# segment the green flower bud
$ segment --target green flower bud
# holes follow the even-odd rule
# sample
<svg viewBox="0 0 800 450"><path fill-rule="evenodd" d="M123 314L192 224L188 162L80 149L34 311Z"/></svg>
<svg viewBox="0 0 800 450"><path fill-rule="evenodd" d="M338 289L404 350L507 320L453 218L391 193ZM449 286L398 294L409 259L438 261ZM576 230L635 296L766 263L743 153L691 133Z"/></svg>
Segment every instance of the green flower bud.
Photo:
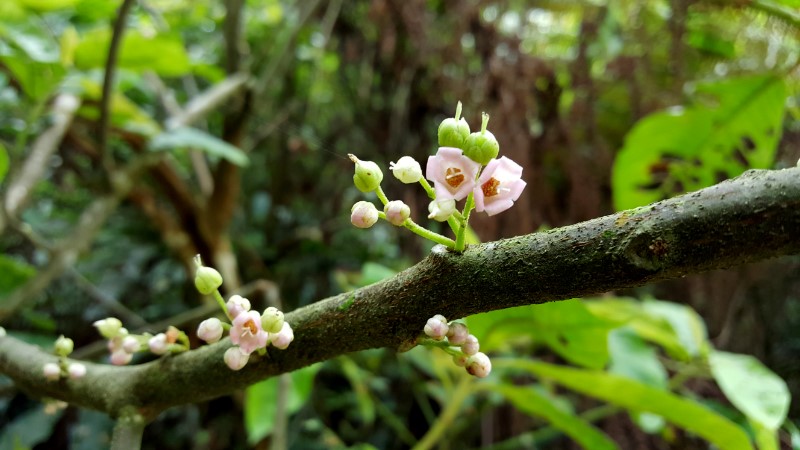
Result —
<svg viewBox="0 0 800 450"><path fill-rule="evenodd" d="M120 320L116 318L112 317L108 317L108 318L96 321L92 324L97 328L100 334L104 337L108 339L112 339L118 336L127 334L127 330L124 329Z"/></svg>
<svg viewBox="0 0 800 450"><path fill-rule="evenodd" d="M55 353L60 356L67 356L72 353L74 348L74 344L73 340L62 335L55 341Z"/></svg>
<svg viewBox="0 0 800 450"><path fill-rule="evenodd" d="M348 154L349 158L355 163L355 173L353 180L356 187L362 192L372 192L378 188L383 178L383 173L376 163L369 161L361 161L352 154Z"/></svg>
<svg viewBox="0 0 800 450"><path fill-rule="evenodd" d="M460 117L462 105L460 101L458 103L455 117L443 120L438 129L438 142L440 147L452 147L462 149L466 139L470 133L470 129L468 124L465 119Z"/></svg>
<svg viewBox="0 0 800 450"><path fill-rule="evenodd" d="M489 118L489 114L483 113L482 115L483 119L481 131L470 134L465 140L463 148L463 154L479 164L484 165L488 164L491 160L497 156L499 152L499 143L492 133L486 130Z"/></svg>
<svg viewBox="0 0 800 450"><path fill-rule="evenodd" d="M195 285L198 291L202 294L207 295L211 294L221 286L223 281L220 273L214 269L209 267L202 266L197 268L195 279Z"/></svg>
<svg viewBox="0 0 800 450"><path fill-rule="evenodd" d="M266 331L270 333L276 333L280 332L283 326L284 322L284 315L281 311L274 307L269 307L263 312L265 313L261 316L262 328Z"/></svg>

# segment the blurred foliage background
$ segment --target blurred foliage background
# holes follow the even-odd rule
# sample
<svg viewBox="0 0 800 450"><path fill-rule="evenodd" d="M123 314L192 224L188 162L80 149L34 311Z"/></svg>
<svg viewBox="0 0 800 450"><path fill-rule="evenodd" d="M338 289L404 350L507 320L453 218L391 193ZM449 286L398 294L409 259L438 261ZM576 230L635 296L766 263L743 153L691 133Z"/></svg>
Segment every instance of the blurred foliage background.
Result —
<svg viewBox="0 0 800 450"><path fill-rule="evenodd" d="M132 329L161 331L170 323L189 331L214 310L191 287L191 256L198 254L224 274L226 291L246 294L256 306L278 305L288 311L344 290L378 281L424 257L431 245L382 224L364 232L348 224L349 207L363 196L352 185L349 152L385 166L406 154L423 161L435 151L436 128L461 99L474 130L484 110L503 153L523 165L528 187L513 210L492 218L476 215L473 225L480 240L487 241L575 223L713 184L749 169L791 167L800 157L800 4L799 0L435 1L128 0L126 14L120 14L121 0L5 0L0 3L0 167L5 208L0 226L0 320L10 333L48 348L60 333L74 338L82 358L104 360L104 346L90 323L113 314ZM763 448L800 448L797 405L789 406L790 393L800 394L800 259L792 257L586 299L497 312L466 319L496 363L492 378L477 383L455 368L444 353L418 349L402 354L378 350L343 357L261 383L238 395L169 410L146 430L144 448L580 448ZM113 422L99 413L29 400L4 379L0 401L0 448L104 448ZM415 216L426 210L425 192L387 179L386 194L409 204ZM115 22L123 32L113 85L103 94ZM140 171L134 167L155 155L160 159ZM130 171L130 184L119 178L120 171Z"/></svg>

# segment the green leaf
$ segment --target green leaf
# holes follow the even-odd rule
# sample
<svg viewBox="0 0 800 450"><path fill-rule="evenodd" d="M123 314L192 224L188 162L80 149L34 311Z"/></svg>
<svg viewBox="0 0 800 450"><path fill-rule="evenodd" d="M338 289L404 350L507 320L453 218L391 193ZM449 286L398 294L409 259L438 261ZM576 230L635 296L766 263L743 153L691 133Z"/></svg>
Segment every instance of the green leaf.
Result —
<svg viewBox="0 0 800 450"><path fill-rule="evenodd" d="M695 104L685 108L678 108L650 115L638 122L626 137L624 146L615 160L612 181L615 208L622 210L644 205L682 192L695 190L714 184L722 178L733 177L750 168L768 168L772 164L781 134L786 94L783 80L778 76L765 75L727 79L712 83L698 84L694 93Z"/></svg>
<svg viewBox="0 0 800 450"><path fill-rule="evenodd" d="M24 262L16 260L4 255L0 255L0 272L3 276L0 276L0 297L5 297L27 281L36 274L36 269Z"/></svg>
<svg viewBox="0 0 800 450"><path fill-rule="evenodd" d="M244 409L245 427L248 437L248 442L252 445L258 442L270 434L274 426L276 410L275 405L277 399L279 384L279 376L275 376L246 388ZM287 391L286 408L286 414L290 415L299 410L310 396L314 378L322 364L316 364L287 374L290 378L290 385Z"/></svg>
<svg viewBox="0 0 800 450"><path fill-rule="evenodd" d="M783 380L752 356L715 351L710 354L709 361L714 378L730 402L751 420L760 424L774 432L779 428L786 418L790 402L790 393L786 384Z"/></svg>
<svg viewBox="0 0 800 450"><path fill-rule="evenodd" d="M549 399L532 389L503 384L490 386L491 389L502 394L519 410L533 417L543 418L583 447L589 449L617 449L618 447L608 436L579 417L565 412L556 407Z"/></svg>
<svg viewBox="0 0 800 450"><path fill-rule="evenodd" d="M655 300L645 300L642 304L644 310L649 313L666 320L671 326L684 350L692 357L698 357L704 355L709 351L710 345L708 341L705 325L701 317L691 307L670 302Z"/></svg>
<svg viewBox="0 0 800 450"><path fill-rule="evenodd" d="M112 125L144 136L156 136L161 130L160 126L144 111L119 91L112 94L110 105ZM79 111L80 115L91 120L96 120L99 116L99 110L96 105L99 104L102 88L98 83L88 78L82 78L79 83L85 98L94 102L83 102Z"/></svg>
<svg viewBox="0 0 800 450"><path fill-rule="evenodd" d="M395 270L380 264L372 262L366 262L362 267L361 275L357 283L357 287L363 287L383 280L393 276L398 272Z"/></svg>
<svg viewBox="0 0 800 450"><path fill-rule="evenodd" d="M588 367L597 368L603 367L608 360L607 337L609 330L619 325L619 323L592 315L579 299L512 308L480 314L468 318L470 330L481 342L481 348L488 352L525 337L543 343L570 362Z"/></svg>
<svg viewBox="0 0 800 450"><path fill-rule="evenodd" d="M662 416L668 421L707 440L724 450L752 449L748 436L742 429L728 419L691 400L682 398L670 392L655 388L633 380L600 371L571 368L541 362L516 359L502 360L494 360L494 365L499 368L513 368L522 370L543 378L549 379L567 388L621 407L637 411L646 411Z"/></svg>
<svg viewBox="0 0 800 450"><path fill-rule="evenodd" d="M127 30L123 36L123 41L120 47L118 62L119 67L138 72L151 71L163 76L172 77L184 75L190 71L191 67L189 58L179 37L163 34L150 37L146 37L135 30ZM75 49L74 58L75 66L80 69L85 70L104 67L112 34L108 28L102 28L90 32L85 35Z"/></svg>
<svg viewBox="0 0 800 450"><path fill-rule="evenodd" d="M30 98L36 101L41 101L50 95L63 78L65 73L64 69L60 63L50 63L34 61L25 56L20 56L11 55L7 56L0 56L0 60L8 69L12 74L13 78L18 81L24 93Z"/></svg>
<svg viewBox="0 0 800 450"><path fill-rule="evenodd" d="M31 448L45 441L50 435L55 425L64 413L64 409L59 409L53 413L49 413L45 411L45 406L40 404L32 409L18 416L10 423L5 424L0 434L0 448L4 449Z"/></svg>
<svg viewBox="0 0 800 450"><path fill-rule="evenodd" d="M609 350L611 360L608 371L643 383L649 386L666 390L668 377L665 369L659 360L654 348L650 346L629 327L612 330L609 334Z"/></svg>
<svg viewBox="0 0 800 450"><path fill-rule="evenodd" d="M0 184L3 181L8 171L9 164L9 160L8 153L4 145L0 141Z"/></svg>
<svg viewBox="0 0 800 450"><path fill-rule="evenodd" d="M195 149L200 150L208 154L225 159L238 166L246 166L250 163L247 155L240 149L205 132L194 128L187 127L184 127L164 132L154 137L150 143L150 149L154 151L173 151L177 149Z"/></svg>
<svg viewBox="0 0 800 450"><path fill-rule="evenodd" d="M780 446L778 442L778 435L776 430L771 430L759 423L751 420L750 424L753 429L757 446L759 450L780 450Z"/></svg>
<svg viewBox="0 0 800 450"><path fill-rule="evenodd" d="M46 12L70 8L74 7L79 0L15 0L21 5L28 9L38 12Z"/></svg>

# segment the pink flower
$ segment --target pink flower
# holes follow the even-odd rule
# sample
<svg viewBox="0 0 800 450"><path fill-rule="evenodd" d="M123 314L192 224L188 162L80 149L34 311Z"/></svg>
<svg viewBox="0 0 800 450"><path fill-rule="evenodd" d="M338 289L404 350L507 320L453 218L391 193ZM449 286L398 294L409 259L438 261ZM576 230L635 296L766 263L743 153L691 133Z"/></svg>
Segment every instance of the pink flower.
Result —
<svg viewBox="0 0 800 450"><path fill-rule="evenodd" d="M426 170L426 178L434 182L435 191L437 200L451 199L460 200L465 198L475 186L475 178L482 165L473 161L462 154L462 150L450 147L440 147L436 155L428 158Z"/></svg>
<svg viewBox="0 0 800 450"><path fill-rule="evenodd" d="M521 179L522 167L505 156L498 159L492 159L482 173L473 191L476 211L484 211L491 216L499 213L511 207L518 198L526 185Z"/></svg>
<svg viewBox="0 0 800 450"><path fill-rule="evenodd" d="M269 336L267 332L262 329L261 319L260 315L256 310L239 313L233 321L233 325L230 331L230 337L233 344L237 344L245 354L249 354L258 349L266 347Z"/></svg>

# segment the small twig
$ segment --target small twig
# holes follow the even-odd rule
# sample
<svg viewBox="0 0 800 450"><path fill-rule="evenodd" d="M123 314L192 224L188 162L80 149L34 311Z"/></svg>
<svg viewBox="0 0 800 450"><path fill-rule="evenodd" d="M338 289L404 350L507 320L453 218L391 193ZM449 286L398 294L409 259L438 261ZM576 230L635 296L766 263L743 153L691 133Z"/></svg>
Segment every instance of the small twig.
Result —
<svg viewBox="0 0 800 450"><path fill-rule="evenodd" d="M124 0L118 11L114 24L106 62L100 104L100 109L98 125L98 149L102 156L104 168L110 172L113 167L113 158L107 146L109 130L110 106L113 86L120 45L122 41L127 16L135 0Z"/></svg>

